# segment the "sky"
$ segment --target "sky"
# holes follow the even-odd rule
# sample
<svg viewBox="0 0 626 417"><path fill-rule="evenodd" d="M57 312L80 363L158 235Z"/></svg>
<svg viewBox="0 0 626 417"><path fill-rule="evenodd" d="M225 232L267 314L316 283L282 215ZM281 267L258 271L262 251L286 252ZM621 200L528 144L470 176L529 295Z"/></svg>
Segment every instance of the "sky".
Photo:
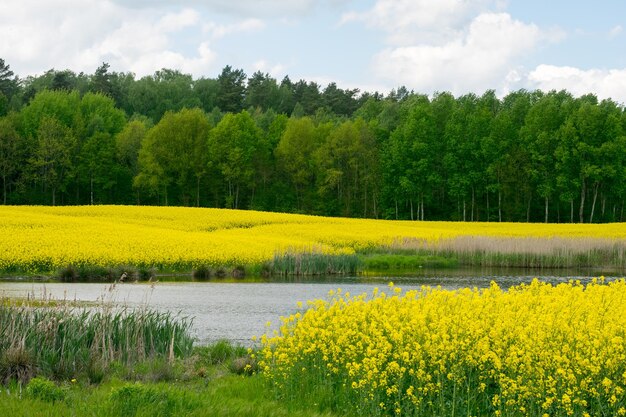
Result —
<svg viewBox="0 0 626 417"><path fill-rule="evenodd" d="M619 0L380 0L2 0L0 19L0 56L19 77L41 74L51 68L92 74L101 63L108 62L112 71L134 73L138 79L162 68L176 69L194 76L216 78L226 64L242 69L249 75L259 70L281 80L286 74L294 81L301 79L318 82L322 87L333 81L341 88L386 92L401 86L426 94L448 91L458 96L470 92L480 94L492 88L501 96L518 89L566 89L577 96L590 93L626 104L626 1Z"/></svg>

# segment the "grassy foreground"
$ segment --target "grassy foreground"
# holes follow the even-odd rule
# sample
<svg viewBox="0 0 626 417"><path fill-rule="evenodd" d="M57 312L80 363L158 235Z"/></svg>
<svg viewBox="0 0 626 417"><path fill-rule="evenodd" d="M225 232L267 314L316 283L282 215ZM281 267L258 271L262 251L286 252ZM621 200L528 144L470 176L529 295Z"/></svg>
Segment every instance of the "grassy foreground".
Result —
<svg viewBox="0 0 626 417"><path fill-rule="evenodd" d="M222 341L208 346L194 346L189 330L190 320L167 313L159 313L146 308L130 310L105 303L86 306L68 304L58 301L0 299L0 416L111 416L129 417L138 416L331 416L331 414L308 410L296 402L278 401L265 380L256 373L258 369L251 350Z"/></svg>
<svg viewBox="0 0 626 417"><path fill-rule="evenodd" d="M0 273L53 273L64 269L63 276L69 280L93 276L114 280L128 270L137 278L149 278L157 271L198 271L198 277L253 274L353 273L365 269L397 269L425 266L488 265L494 266L553 267L608 266L622 270L626 267L626 224L553 224L418 222L333 218L288 214L201 208L114 206L51 207L2 206L0 210ZM400 255L406 258L391 258Z"/></svg>
<svg viewBox="0 0 626 417"><path fill-rule="evenodd" d="M192 416L241 417L333 417L334 413L317 411L315 407L306 407L300 404L277 400L260 375L247 377L230 374L223 374L206 378L197 378L187 381L145 382L130 382L114 378L98 385L90 385L80 381L74 382L55 383L45 379L36 378L20 390L15 384L4 387L0 393L0 412L2 416L21 417L66 417L70 416L117 417L156 416L163 417Z"/></svg>

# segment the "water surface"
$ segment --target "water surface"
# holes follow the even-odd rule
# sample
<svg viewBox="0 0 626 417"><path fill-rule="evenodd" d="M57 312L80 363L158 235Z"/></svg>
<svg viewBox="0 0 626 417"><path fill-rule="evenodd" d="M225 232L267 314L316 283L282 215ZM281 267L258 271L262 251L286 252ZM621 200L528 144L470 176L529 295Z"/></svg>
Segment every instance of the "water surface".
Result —
<svg viewBox="0 0 626 417"><path fill-rule="evenodd" d="M403 289L419 288L423 285L438 286L448 289L471 287L485 288L493 281L504 288L532 281L536 274L522 274L496 275L439 271L435 274L422 274L418 276L386 277L382 276L338 277L318 277L315 282L294 280L278 282L172 282L162 280L154 284L143 283L107 284L79 283L9 282L0 282L0 296L19 297L50 298L93 302L108 301L131 307L147 306L162 311L168 311L193 318L193 332L199 343L208 343L223 338L249 346L253 335L259 336L267 331L266 322L272 322L270 330L276 328L282 316L287 316L297 311L297 303L313 299L327 299L329 291L339 288L352 294L371 293L374 287L384 288L390 280ZM552 283L567 282L574 275L544 275L539 278ZM587 282L591 276L578 275L573 278Z"/></svg>

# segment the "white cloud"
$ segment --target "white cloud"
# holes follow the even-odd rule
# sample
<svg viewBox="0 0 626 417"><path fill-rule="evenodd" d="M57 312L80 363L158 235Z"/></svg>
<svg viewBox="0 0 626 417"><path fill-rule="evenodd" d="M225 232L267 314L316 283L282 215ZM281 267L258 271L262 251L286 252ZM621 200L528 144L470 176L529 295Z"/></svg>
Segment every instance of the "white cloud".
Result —
<svg viewBox="0 0 626 417"><path fill-rule="evenodd" d="M0 55L20 77L38 74L50 68L69 69L78 72L92 73L102 62L108 62L114 71L132 71L138 76L146 75L165 67L177 69L197 75L204 75L215 70L216 55L211 44L219 38L239 32L264 29L264 23L258 19L245 19L226 25L212 24L213 31L208 34L203 32L205 19L198 8L189 7L201 2L185 2L186 7L158 7L152 2L141 10L129 9L125 2L117 2L109 0L50 0L43 2L36 0L3 0L3 11L0 15Z"/></svg>
<svg viewBox="0 0 626 417"><path fill-rule="evenodd" d="M252 68L254 72L259 71L263 73L267 73L271 76L276 79L280 82L282 77L284 77L286 68L282 63L269 64L266 60L262 59L257 61L252 64Z"/></svg>
<svg viewBox="0 0 626 417"><path fill-rule="evenodd" d="M157 16L140 16L128 19L98 42L81 51L74 57L75 67L86 66L93 69L101 62L105 61L110 63L113 69L121 69L132 72L139 76L151 74L162 68L172 68L198 75L205 73L211 66L215 59L215 55L211 50L207 42L201 42L196 48L195 54L184 54L175 48L172 36L182 30L199 25L200 17L195 11L187 9L177 13L169 13Z"/></svg>
<svg viewBox="0 0 626 417"><path fill-rule="evenodd" d="M265 24L261 19L250 18L231 24L217 24L213 22L206 23L203 27L203 32L211 35L212 38L217 39L231 34L245 32L257 31L265 28Z"/></svg>
<svg viewBox="0 0 626 417"><path fill-rule="evenodd" d="M291 16L303 16L313 11L317 7L326 5L337 6L347 3L352 0L112 0L115 2L126 7L138 9L146 9L163 6L192 5L197 8L201 7L213 11L234 15L248 17L266 17L271 18Z"/></svg>
<svg viewBox="0 0 626 417"><path fill-rule="evenodd" d="M623 27L620 25L616 25L618 26L614 26L609 32L609 39L612 39L618 37L623 31Z"/></svg>
<svg viewBox="0 0 626 417"><path fill-rule="evenodd" d="M192 9L187 8L177 13L169 13L160 18L157 25L158 29L167 32L174 32L191 26L195 26L200 20L200 16L198 12Z"/></svg>
<svg viewBox="0 0 626 417"><path fill-rule="evenodd" d="M421 42L437 42L448 41L458 36L458 32L471 21L472 17L481 12L500 7L500 2L495 0L378 0L372 9L364 12L350 12L343 15L340 23L347 23L353 21L361 21L370 27L381 29L388 33L388 43L398 46L405 46Z"/></svg>
<svg viewBox="0 0 626 417"><path fill-rule="evenodd" d="M597 69L583 70L578 68L566 66L540 65L528 75L528 79L532 86L545 91L566 89L576 96L583 95L589 93L595 93L600 99L611 98L621 103L626 103L626 69L613 69L607 70Z"/></svg>
<svg viewBox="0 0 626 417"><path fill-rule="evenodd" d="M459 33L457 37L441 44L423 44L387 48L374 57L374 69L379 76L389 79L397 85L403 84L422 92L442 91L446 90L455 93L461 93L469 91L479 91L492 88L504 88L507 77L511 78L516 70L514 63L516 59L532 50L546 36L536 25L524 23L514 19L506 13L482 13L472 20L467 29Z"/></svg>

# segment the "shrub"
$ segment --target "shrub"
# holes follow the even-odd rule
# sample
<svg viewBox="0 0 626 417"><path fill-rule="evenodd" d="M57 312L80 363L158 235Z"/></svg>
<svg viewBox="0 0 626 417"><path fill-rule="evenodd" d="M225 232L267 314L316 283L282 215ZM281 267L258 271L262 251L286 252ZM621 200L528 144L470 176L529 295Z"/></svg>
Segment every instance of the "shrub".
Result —
<svg viewBox="0 0 626 417"><path fill-rule="evenodd" d="M148 267L140 267L136 272L136 279L140 281L149 281L155 278L156 276L156 271L154 268Z"/></svg>
<svg viewBox="0 0 626 417"><path fill-rule="evenodd" d="M76 268L71 265L67 265L69 266L64 267L59 270L58 275L59 279L63 282L73 282L77 281L78 276L78 272Z"/></svg>
<svg viewBox="0 0 626 417"><path fill-rule="evenodd" d="M232 271L232 276L235 278L244 278L246 274L244 266L238 265L234 267Z"/></svg>
<svg viewBox="0 0 626 417"><path fill-rule="evenodd" d="M256 359L249 355L236 358L231 362L230 368L229 366L230 371L239 375L251 375L258 371L258 365Z"/></svg>
<svg viewBox="0 0 626 417"><path fill-rule="evenodd" d="M169 416L174 414L175 402L168 392L159 390L153 387L148 387L138 382L133 384L126 384L118 388L112 390L109 397L111 408L114 414L126 417L131 417L135 416L142 411L154 416Z"/></svg>
<svg viewBox="0 0 626 417"><path fill-rule="evenodd" d="M10 347L1 354L0 359L0 378L5 384L11 380L15 380L21 383L25 383L34 376L35 368L35 364L32 355L23 347Z"/></svg>
<svg viewBox="0 0 626 417"><path fill-rule="evenodd" d="M210 267L206 265L200 265L192 271L192 278L198 280L205 280L210 279L210 278L212 274Z"/></svg>
<svg viewBox="0 0 626 417"><path fill-rule="evenodd" d="M36 377L31 379L26 388L26 394L31 397L37 399L47 402L53 402L65 400L66 394L65 390L57 386L54 382L42 377Z"/></svg>

